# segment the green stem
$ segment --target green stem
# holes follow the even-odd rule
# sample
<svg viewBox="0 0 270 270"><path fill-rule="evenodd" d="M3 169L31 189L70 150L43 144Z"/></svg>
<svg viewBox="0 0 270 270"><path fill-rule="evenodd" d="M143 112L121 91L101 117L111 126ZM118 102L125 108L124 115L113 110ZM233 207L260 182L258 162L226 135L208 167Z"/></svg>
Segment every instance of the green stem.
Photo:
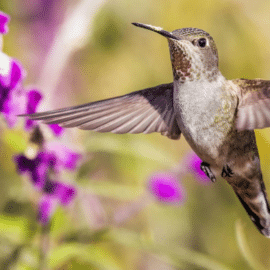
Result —
<svg viewBox="0 0 270 270"><path fill-rule="evenodd" d="M134 233L126 230L120 229L114 229L109 231L105 238L106 239L111 240L120 244L134 248L144 250L167 257L173 264L178 266L182 266L182 262L184 262L198 266L210 270L231 270L233 269L221 263L202 253L177 246L171 247L172 246L163 245L155 242L143 240L141 236Z"/></svg>
<svg viewBox="0 0 270 270"><path fill-rule="evenodd" d="M47 261L49 249L50 243L50 235L49 237L50 229L50 224L48 224L41 227L40 251L39 260L39 270L47 270Z"/></svg>
<svg viewBox="0 0 270 270"><path fill-rule="evenodd" d="M239 246L240 251L245 259L252 268L256 270L258 269L263 270L268 270L255 258L250 249L245 235L244 232L243 226L240 220L239 219L236 223L236 234L237 242Z"/></svg>
<svg viewBox="0 0 270 270"><path fill-rule="evenodd" d="M20 245L18 246L17 246L11 254L2 264L0 268L2 270L11 269L11 267L15 265L20 256L20 254L24 246L25 245Z"/></svg>

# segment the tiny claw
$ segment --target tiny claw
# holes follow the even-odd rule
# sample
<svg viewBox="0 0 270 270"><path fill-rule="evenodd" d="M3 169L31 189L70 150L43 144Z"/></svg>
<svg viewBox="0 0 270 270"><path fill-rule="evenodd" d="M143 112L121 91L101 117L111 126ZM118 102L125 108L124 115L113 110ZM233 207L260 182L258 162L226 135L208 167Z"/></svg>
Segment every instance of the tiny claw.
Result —
<svg viewBox="0 0 270 270"><path fill-rule="evenodd" d="M210 165L208 163L204 162L202 162L200 166L201 170L208 176L206 177L209 177L212 182L215 182L216 180L216 178L212 172L210 168Z"/></svg>
<svg viewBox="0 0 270 270"><path fill-rule="evenodd" d="M224 177L232 177L233 173L231 168L226 164L223 168L222 171L221 176Z"/></svg>

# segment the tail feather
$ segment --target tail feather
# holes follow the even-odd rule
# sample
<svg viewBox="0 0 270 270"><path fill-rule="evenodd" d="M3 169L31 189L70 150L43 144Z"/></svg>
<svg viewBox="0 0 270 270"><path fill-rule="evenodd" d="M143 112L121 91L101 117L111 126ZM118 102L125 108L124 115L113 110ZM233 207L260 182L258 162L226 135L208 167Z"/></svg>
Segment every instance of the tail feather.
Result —
<svg viewBox="0 0 270 270"><path fill-rule="evenodd" d="M266 192L262 179L254 190L254 181L251 185L253 188L244 190L238 186L238 188L234 187L234 191L248 214L255 225L262 234L269 238L270 238L270 210Z"/></svg>

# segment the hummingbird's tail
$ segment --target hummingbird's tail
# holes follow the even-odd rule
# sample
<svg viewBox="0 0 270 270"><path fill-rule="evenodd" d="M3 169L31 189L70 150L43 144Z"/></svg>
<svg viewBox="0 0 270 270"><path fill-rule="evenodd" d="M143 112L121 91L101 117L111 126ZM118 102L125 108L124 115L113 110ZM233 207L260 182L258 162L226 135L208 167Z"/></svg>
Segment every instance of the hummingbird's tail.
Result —
<svg viewBox="0 0 270 270"><path fill-rule="evenodd" d="M268 201L264 183L261 176L259 180L256 181L247 179L240 181L238 185L233 185L233 188L240 201L249 215L251 219L261 233L270 239L270 209Z"/></svg>

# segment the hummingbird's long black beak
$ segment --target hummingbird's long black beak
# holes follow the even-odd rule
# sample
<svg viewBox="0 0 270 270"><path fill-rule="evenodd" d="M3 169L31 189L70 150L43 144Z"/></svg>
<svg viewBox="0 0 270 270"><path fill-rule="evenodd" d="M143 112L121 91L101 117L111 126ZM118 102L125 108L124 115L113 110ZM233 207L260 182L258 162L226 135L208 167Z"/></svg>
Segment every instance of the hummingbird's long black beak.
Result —
<svg viewBox="0 0 270 270"><path fill-rule="evenodd" d="M138 27L144 28L158 33L168 38L179 40L180 39L176 37L170 32L166 31L159 27L156 27L151 25L139 23L131 23L134 25Z"/></svg>

